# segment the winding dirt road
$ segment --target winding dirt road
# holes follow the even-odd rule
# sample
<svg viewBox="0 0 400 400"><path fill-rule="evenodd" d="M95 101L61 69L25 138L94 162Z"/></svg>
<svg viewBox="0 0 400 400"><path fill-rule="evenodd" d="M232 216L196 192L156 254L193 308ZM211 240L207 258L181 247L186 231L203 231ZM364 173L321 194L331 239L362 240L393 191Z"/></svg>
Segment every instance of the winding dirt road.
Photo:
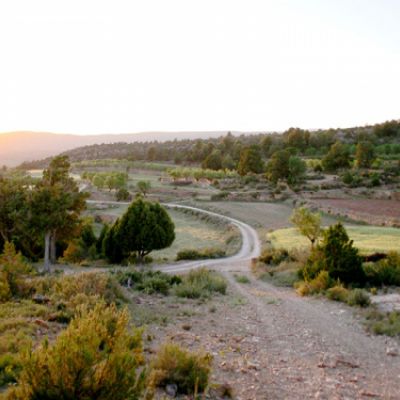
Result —
<svg viewBox="0 0 400 400"><path fill-rule="evenodd" d="M251 226L235 219L193 207L176 204L166 204L167 207L187 209L204 213L227 220L238 228L242 235L242 246L239 252L231 257L221 259L196 261L154 267L166 272L177 273L204 266L220 270L229 282L231 295L245 299L241 308L232 310L227 304L221 312L216 325L207 326L209 316L204 316L193 329L203 346L215 354L215 373L232 384L239 400L290 399L385 399L400 400L400 350L399 341L385 337L368 335L354 309L343 304L321 299L299 297L292 289L275 287L266 282L256 280L250 273L250 260L260 254L260 244L257 233ZM235 347L240 340L240 356L236 359L222 358L210 345L217 337ZM235 280L234 272L248 275L250 283L241 285ZM177 328L171 327L175 333Z"/></svg>

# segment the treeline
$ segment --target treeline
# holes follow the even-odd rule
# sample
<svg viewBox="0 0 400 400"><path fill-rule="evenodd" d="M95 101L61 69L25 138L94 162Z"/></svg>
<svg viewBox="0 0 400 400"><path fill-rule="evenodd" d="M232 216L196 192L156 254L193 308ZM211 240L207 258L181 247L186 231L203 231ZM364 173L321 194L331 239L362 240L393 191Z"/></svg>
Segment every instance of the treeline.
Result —
<svg viewBox="0 0 400 400"><path fill-rule="evenodd" d="M349 152L354 153L356 144L363 141L371 142L379 155L386 157L400 157L400 121L393 120L371 126L342 129L334 129L311 131L298 128L291 128L282 133L265 133L235 136L228 132L225 136L217 138L190 140L178 140L162 142L148 142L101 144L82 147L62 153L69 156L71 162L80 162L89 160L110 159L117 159L134 161L167 162L178 164L185 163L196 163L210 169L233 169L237 168L243 150L252 146L257 146L264 158L270 158L276 151L287 150L291 153L304 157L316 157L321 158L326 155L333 144L338 141L348 146ZM23 163L20 167L25 169L42 168L49 164L50 158L40 161Z"/></svg>

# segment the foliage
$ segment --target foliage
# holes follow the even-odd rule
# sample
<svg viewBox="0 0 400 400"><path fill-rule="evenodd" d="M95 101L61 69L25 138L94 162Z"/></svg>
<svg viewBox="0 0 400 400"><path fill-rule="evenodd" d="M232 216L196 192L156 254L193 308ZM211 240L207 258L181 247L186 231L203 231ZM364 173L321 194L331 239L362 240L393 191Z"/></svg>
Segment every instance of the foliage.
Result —
<svg viewBox="0 0 400 400"><path fill-rule="evenodd" d="M184 249L178 252L176 258L177 261L182 260L187 260L208 259L212 259L224 257L226 256L226 252L222 249L216 248L207 248L205 249L199 249L201 250L193 249Z"/></svg>
<svg viewBox="0 0 400 400"><path fill-rule="evenodd" d="M326 294L329 299L332 300L342 302L347 302L347 301L349 294L349 290L345 288L342 284L338 284L328 289Z"/></svg>
<svg viewBox="0 0 400 400"><path fill-rule="evenodd" d="M239 175L243 176L249 173L256 173L256 174L264 172L264 162L263 162L259 146L250 146L252 147L244 148L241 152L237 170L238 170Z"/></svg>
<svg viewBox="0 0 400 400"><path fill-rule="evenodd" d="M368 141L362 141L357 144L355 157L356 165L360 168L370 168L375 157L375 152L373 143L372 143Z"/></svg>
<svg viewBox="0 0 400 400"><path fill-rule="evenodd" d="M116 273L116 277L120 284L134 290L142 291L148 294L161 293L159 294L168 295L170 291L174 286L179 285L182 281L181 277L174 275L164 273L160 271L141 271L136 270L132 271L126 271L122 272L120 271Z"/></svg>
<svg viewBox="0 0 400 400"><path fill-rule="evenodd" d="M387 257L377 262L373 263L365 263L364 268L367 280L370 284L378 286L383 285L389 285L400 286L400 253L392 251L388 253Z"/></svg>
<svg viewBox="0 0 400 400"><path fill-rule="evenodd" d="M117 220L106 236L105 239L105 254L112 262L118 262L129 257L134 252L137 256L140 261L152 251L168 247L171 245L175 238L174 225L170 217L164 208L158 203L154 203L146 201L141 198L137 198L129 207L120 220Z"/></svg>
<svg viewBox="0 0 400 400"><path fill-rule="evenodd" d="M299 182L303 180L304 179L307 167L305 161L304 162L301 158L294 156L289 157L288 170L287 182L290 184L294 184Z"/></svg>
<svg viewBox="0 0 400 400"><path fill-rule="evenodd" d="M128 328L128 310L118 311L115 306L107 306L103 303L99 303L92 311L82 307L67 329L60 334L54 344L50 345L47 340L35 351L31 350L24 356L23 369L18 381L18 387L9 390L5 397L9 400L50 399L58 400L65 399L108 399L139 399L144 387L144 374L137 371L144 361L142 351L141 332L137 330L130 334Z"/></svg>
<svg viewBox="0 0 400 400"><path fill-rule="evenodd" d="M27 289L23 279L28 275L32 273L32 269L23 259L21 253L16 253L15 247L12 243L6 242L4 246L4 251L0 256L0 302L8 300L14 296L21 296L26 294Z"/></svg>
<svg viewBox="0 0 400 400"><path fill-rule="evenodd" d="M203 160L202 164L202 168L204 169L217 170L215 171L223 169L222 168L222 156L220 151L218 150L214 150Z"/></svg>
<svg viewBox="0 0 400 400"><path fill-rule="evenodd" d="M314 279L321 271L327 271L332 279L341 281L346 284L353 283L362 285L365 281L365 275L362 266L361 258L358 254L358 250L353 247L353 241L349 239L345 229L341 223L339 223L330 227L324 232L321 244L314 248L305 266L300 271L300 276L307 281Z"/></svg>
<svg viewBox="0 0 400 400"><path fill-rule="evenodd" d="M138 181L136 186L137 186L138 191L145 197L146 197L146 194L150 191L151 187L151 185L150 181Z"/></svg>
<svg viewBox="0 0 400 400"><path fill-rule="evenodd" d="M301 234L309 239L311 243L311 247L313 247L315 243L321 235L321 217L319 213L313 213L305 207L301 207L294 210L292 215L290 221L294 224Z"/></svg>
<svg viewBox="0 0 400 400"><path fill-rule="evenodd" d="M116 193L116 195L115 196L117 201L126 201L130 199L130 195L129 191L125 188L120 188Z"/></svg>
<svg viewBox="0 0 400 400"><path fill-rule="evenodd" d="M202 267L201 269L191 271L182 278L182 283L175 288L175 293L178 297L197 298L207 298L215 293L226 294L227 284L225 280L219 275Z"/></svg>
<svg viewBox="0 0 400 400"><path fill-rule="evenodd" d="M149 381L151 386L160 387L164 387L168 384L176 384L178 388L178 393L190 394L203 392L208 387L209 376L211 372L211 363L212 359L211 355L206 353L190 352L173 343L165 343L158 352L155 359L152 364L149 376Z"/></svg>
<svg viewBox="0 0 400 400"><path fill-rule="evenodd" d="M266 166L267 171L266 175L268 179L274 183L277 183L281 179L286 179L289 175L289 160L291 156L287 150L279 150L273 154Z"/></svg>
<svg viewBox="0 0 400 400"><path fill-rule="evenodd" d="M278 248L279 249L273 248L266 248L268 249L264 249L260 257L259 256L259 261L260 261L268 265L278 265L282 262L288 260L290 260L290 256L288 251L286 249Z"/></svg>
<svg viewBox="0 0 400 400"><path fill-rule="evenodd" d="M347 299L347 303L351 306L356 306L365 307L369 306L371 302L369 294L365 290L356 288L358 289L356 289L351 290L348 294Z"/></svg>
<svg viewBox="0 0 400 400"><path fill-rule="evenodd" d="M235 275L235 278L236 282L244 284L250 283L250 279L245 275Z"/></svg>
<svg viewBox="0 0 400 400"><path fill-rule="evenodd" d="M180 167L176 168L172 168L167 171L170 176L175 180L182 179L182 178L187 179L192 178L196 180L205 179L213 180L216 179L221 179L236 178L238 175L236 171L224 170L223 169L217 171L209 169L193 168Z"/></svg>
<svg viewBox="0 0 400 400"><path fill-rule="evenodd" d="M378 335L384 335L396 337L400 336L400 311L395 311L384 313L380 312L376 310L371 310L366 316L367 322L367 326L369 330Z"/></svg>
<svg viewBox="0 0 400 400"><path fill-rule="evenodd" d="M328 172L334 172L340 169L345 169L350 167L350 153L348 148L344 143L343 145L340 141L336 141L331 147L326 155L322 160L322 165L324 170Z"/></svg>
<svg viewBox="0 0 400 400"><path fill-rule="evenodd" d="M93 185L99 189L103 189L107 188L109 191L113 190L126 189L128 178L128 174L124 172L116 172L118 171L110 172L89 172L85 171L81 176L82 179L90 181Z"/></svg>

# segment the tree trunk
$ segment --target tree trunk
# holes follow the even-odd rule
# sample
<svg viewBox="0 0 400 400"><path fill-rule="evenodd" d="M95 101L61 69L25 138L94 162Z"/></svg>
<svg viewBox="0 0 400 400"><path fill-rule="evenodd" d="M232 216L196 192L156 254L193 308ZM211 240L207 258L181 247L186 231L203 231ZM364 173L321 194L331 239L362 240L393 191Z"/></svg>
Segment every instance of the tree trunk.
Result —
<svg viewBox="0 0 400 400"><path fill-rule="evenodd" d="M54 231L51 236L50 241L50 262L54 264L55 262L56 264L56 232Z"/></svg>
<svg viewBox="0 0 400 400"><path fill-rule="evenodd" d="M45 245L44 264L44 271L47 273L51 272L50 271L50 261L49 256L50 250L50 246L51 232L49 231L48 230L45 234Z"/></svg>

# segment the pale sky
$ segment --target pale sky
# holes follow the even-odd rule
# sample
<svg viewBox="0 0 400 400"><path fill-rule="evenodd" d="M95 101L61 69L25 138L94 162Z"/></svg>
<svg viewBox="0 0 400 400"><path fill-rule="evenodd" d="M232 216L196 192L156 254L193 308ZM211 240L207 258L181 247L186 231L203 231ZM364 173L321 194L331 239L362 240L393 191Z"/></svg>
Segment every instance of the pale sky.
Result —
<svg viewBox="0 0 400 400"><path fill-rule="evenodd" d="M122 133L146 131L217 130L265 131L286 129L292 126L311 128L346 127L400 118L400 0L143 0L139 1L99 0L1 0L0 6L0 131L29 130L87 134L102 133Z"/></svg>

